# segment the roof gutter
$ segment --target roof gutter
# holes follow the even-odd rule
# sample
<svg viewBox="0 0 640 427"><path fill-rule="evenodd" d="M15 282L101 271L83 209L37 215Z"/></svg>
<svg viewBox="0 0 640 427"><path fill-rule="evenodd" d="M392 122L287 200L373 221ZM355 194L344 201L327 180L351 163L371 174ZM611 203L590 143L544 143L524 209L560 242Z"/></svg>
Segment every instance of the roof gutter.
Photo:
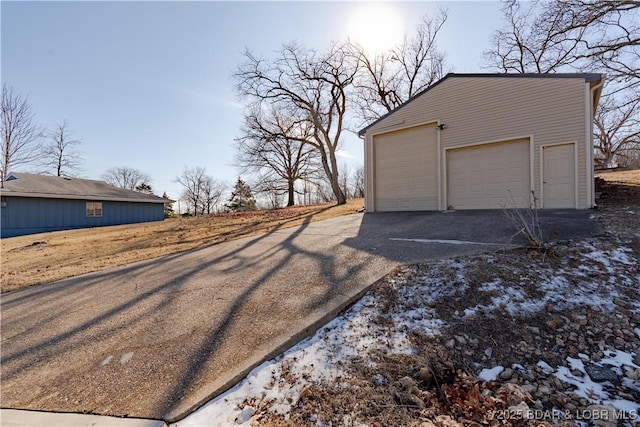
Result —
<svg viewBox="0 0 640 427"><path fill-rule="evenodd" d="M175 202L175 200L158 198L159 199L141 199L121 197L113 197L97 195L62 195L46 193L37 193L13 191L9 191L5 190L0 192L0 196L5 197L19 197L32 198L55 199L85 200L92 201L134 202L141 203L153 203L162 204Z"/></svg>

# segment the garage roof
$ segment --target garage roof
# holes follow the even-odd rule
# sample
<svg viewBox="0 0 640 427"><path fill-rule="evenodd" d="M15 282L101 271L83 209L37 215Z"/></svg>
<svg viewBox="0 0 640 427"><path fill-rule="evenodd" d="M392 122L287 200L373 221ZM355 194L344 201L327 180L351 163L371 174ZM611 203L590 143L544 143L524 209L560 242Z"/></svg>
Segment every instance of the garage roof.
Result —
<svg viewBox="0 0 640 427"><path fill-rule="evenodd" d="M519 78L574 79L579 78L584 79L586 83L593 82L598 82L603 79L603 75L598 73L480 73L464 74L448 73L447 75L432 85L417 94L390 112L382 116L358 132L359 136L363 136L367 130L379 122L408 104L425 93L429 91L443 82L448 79L457 77L470 78Z"/></svg>
<svg viewBox="0 0 640 427"><path fill-rule="evenodd" d="M25 173L9 173L0 192L1 196L65 199L76 199L102 201L114 201L148 203L165 203L174 201L168 199L136 191L126 190L112 186L102 181L65 177L41 175Z"/></svg>

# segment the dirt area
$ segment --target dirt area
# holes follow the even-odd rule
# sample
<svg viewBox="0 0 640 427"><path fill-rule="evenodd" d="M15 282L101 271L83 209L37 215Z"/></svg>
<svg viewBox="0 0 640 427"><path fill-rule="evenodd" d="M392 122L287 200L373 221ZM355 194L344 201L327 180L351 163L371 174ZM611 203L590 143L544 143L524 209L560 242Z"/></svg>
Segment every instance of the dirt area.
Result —
<svg viewBox="0 0 640 427"><path fill-rule="evenodd" d="M640 186L640 170L631 170L627 171L604 172L596 174L596 177L604 180L608 182L613 183L625 185Z"/></svg>
<svg viewBox="0 0 640 427"><path fill-rule="evenodd" d="M91 272L214 244L247 236L265 233L302 224L354 213L362 210L364 205L363 199L355 199L340 207L332 203L241 213L226 213L193 218L171 219L160 222L147 223L53 232L4 239L0 241L2 254L1 291L5 292L39 284L46 283Z"/></svg>
<svg viewBox="0 0 640 427"><path fill-rule="evenodd" d="M640 171L607 174L598 208L592 212L606 231L602 236L557 244L549 251L517 249L401 267L378 282L367 297L352 308L336 326L329 326L312 340L266 368L273 377L265 389L251 396L244 390L262 374L258 371L239 388L236 402L232 394L222 399L236 408L235 421L258 426L409 426L432 427L469 426L640 426L640 184ZM397 347L396 336L404 336L410 341L411 351ZM319 355L309 369L305 350ZM322 376L327 366L340 368L338 373ZM334 356L343 351L344 358ZM296 394L285 391L300 389Z"/></svg>

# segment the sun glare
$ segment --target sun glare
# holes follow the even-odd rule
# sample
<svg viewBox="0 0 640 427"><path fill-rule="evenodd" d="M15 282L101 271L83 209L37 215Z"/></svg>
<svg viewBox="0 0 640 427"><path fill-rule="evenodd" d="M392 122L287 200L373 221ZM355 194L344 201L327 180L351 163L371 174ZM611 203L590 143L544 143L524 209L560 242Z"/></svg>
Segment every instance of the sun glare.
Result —
<svg viewBox="0 0 640 427"><path fill-rule="evenodd" d="M404 29L402 17L393 6L383 3L368 3L358 5L351 14L348 20L347 34L351 40L358 43L367 53L371 54L391 48L401 42L404 34Z"/></svg>

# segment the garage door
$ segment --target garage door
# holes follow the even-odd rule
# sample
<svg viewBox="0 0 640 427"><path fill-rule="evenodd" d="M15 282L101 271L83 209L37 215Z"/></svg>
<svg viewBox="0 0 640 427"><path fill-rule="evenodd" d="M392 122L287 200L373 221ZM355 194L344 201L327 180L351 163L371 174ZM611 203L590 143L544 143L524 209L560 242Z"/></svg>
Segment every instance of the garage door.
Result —
<svg viewBox="0 0 640 427"><path fill-rule="evenodd" d="M530 203L530 162L529 139L501 143L487 144L464 148L447 150L447 204L449 209L498 209L512 206L510 199L511 194L517 207L528 207Z"/></svg>
<svg viewBox="0 0 640 427"><path fill-rule="evenodd" d="M438 210L437 175L437 137L435 125L427 125L373 136L374 160L374 184L375 210L380 211Z"/></svg>

